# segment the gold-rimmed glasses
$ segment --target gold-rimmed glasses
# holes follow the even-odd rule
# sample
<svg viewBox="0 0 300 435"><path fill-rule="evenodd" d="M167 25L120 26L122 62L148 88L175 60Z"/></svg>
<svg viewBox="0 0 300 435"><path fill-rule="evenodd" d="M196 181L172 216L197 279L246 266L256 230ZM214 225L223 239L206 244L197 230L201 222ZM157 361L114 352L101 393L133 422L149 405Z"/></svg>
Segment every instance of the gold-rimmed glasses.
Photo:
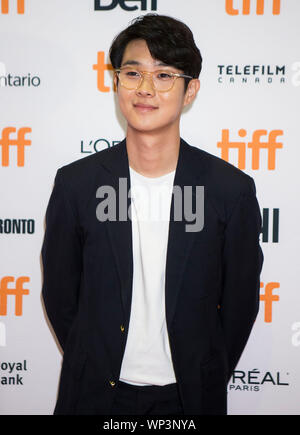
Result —
<svg viewBox="0 0 300 435"><path fill-rule="evenodd" d="M115 72L120 81L120 84L124 87L129 90L135 90L139 88L146 74L150 75L151 77L154 89L160 92L166 92L171 90L177 78L187 78L192 79L193 77L184 74L176 73L164 70L160 70L152 72L144 71L140 71L134 68L128 67L124 67L126 68L115 69Z"/></svg>

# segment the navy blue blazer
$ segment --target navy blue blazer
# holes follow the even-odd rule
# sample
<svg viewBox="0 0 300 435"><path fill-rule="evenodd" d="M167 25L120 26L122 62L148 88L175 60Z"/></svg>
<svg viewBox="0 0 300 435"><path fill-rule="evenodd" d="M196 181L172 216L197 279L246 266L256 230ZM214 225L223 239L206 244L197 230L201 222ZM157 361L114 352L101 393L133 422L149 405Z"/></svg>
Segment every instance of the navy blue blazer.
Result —
<svg viewBox="0 0 300 435"><path fill-rule="evenodd" d="M259 309L260 274L263 262L263 255L259 242L262 221L253 178L225 161L187 143L181 137L174 186L204 186L204 225L202 231L186 232L186 226L191 221L174 219L174 195L171 206L165 277L165 298L166 320L173 365L185 415L227 414L227 384L247 342ZM129 325L132 293L133 264L131 219L99 221L95 212L99 203L96 193L100 186L112 186L119 194L119 178L126 178L128 192L130 188L129 165L125 138L119 144L62 167L58 170L46 214L46 230L42 248L43 276L42 293L47 314L64 354L55 414L109 414L116 393ZM127 205L132 203L128 194Z"/></svg>

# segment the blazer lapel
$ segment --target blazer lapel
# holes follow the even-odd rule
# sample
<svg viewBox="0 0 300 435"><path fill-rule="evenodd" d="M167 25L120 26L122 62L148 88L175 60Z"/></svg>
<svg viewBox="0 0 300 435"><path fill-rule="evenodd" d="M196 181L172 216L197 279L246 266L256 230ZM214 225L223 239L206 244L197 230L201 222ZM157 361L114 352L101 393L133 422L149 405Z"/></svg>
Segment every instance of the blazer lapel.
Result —
<svg viewBox="0 0 300 435"><path fill-rule="evenodd" d="M131 203L131 199L128 194L131 185L130 183L129 164L126 146L126 138L103 156L101 163L110 171L110 185L115 189L117 202L117 221L107 221L107 229L112 246L121 285L121 296L125 317L125 324L128 331L132 294L133 272L132 229L132 222L127 213ZM182 193L182 220L174 220L174 195L172 195L166 263L165 282L165 296L166 318L168 329L170 328L174 314L183 275L190 251L197 232L186 232L186 226L192 223L186 219L183 210L184 197ZM204 186L204 166L191 147L181 138L178 160L174 180L174 186L179 186L183 194L184 186L192 186L194 195L195 185ZM118 220L121 209L118 199L120 194L126 195L126 220L122 221ZM123 178L123 185L124 191L120 193L120 178Z"/></svg>
<svg viewBox="0 0 300 435"><path fill-rule="evenodd" d="M125 139L110 149L103 157L101 163L108 169L110 178L109 183L114 189L116 193L116 221L106 220L106 226L111 243L121 286L121 297L125 318L125 331L128 332L131 304L133 276L133 261L132 238L132 223L128 216L128 209L131 203L128 193L130 189L130 184L129 165L126 144L126 139ZM124 208L127 216L126 220L119 220L120 210L124 215ZM120 205L119 199L122 195L123 205ZM123 183L121 186L120 181Z"/></svg>
<svg viewBox="0 0 300 435"><path fill-rule="evenodd" d="M186 226L192 223L186 217L183 211L182 212L182 220L174 220L174 196L173 194L171 205L169 229L169 234L166 263L165 299L166 305L166 318L168 329L170 328L174 315L183 275L195 237L200 233L186 231ZM193 147L189 146L181 137L179 156L174 181L174 186L179 186L182 193L182 210L184 201L184 186L191 186L194 199L195 197L195 186L204 186L204 167L193 151Z"/></svg>

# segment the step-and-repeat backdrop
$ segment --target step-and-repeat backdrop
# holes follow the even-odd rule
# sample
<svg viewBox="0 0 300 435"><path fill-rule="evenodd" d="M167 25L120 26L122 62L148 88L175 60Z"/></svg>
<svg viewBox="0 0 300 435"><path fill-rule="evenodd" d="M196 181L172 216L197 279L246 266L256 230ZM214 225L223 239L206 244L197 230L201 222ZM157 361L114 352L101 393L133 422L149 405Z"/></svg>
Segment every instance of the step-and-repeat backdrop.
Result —
<svg viewBox="0 0 300 435"><path fill-rule="evenodd" d="M300 213L299 196L300 34L300 0L50 0L0 0L0 306L0 414L52 414L55 403L62 357L46 319L41 296L42 275L40 254L45 226L45 213L57 169L63 165L115 145L125 137L126 125L117 105L108 53L112 39L136 17L149 12L169 15L184 21L192 30L203 57L203 70L200 76L201 86L197 99L182 115L181 135L188 142L230 162L254 178L263 220L261 243L265 258L261 279L260 311L246 348L228 385L229 414L300 414L300 348L299 229Z"/></svg>

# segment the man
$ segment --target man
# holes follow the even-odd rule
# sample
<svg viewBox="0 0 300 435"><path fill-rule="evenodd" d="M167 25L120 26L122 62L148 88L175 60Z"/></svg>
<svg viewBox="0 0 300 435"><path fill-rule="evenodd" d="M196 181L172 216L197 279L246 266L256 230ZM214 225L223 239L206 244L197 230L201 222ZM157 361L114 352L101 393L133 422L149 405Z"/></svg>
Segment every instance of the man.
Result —
<svg viewBox="0 0 300 435"><path fill-rule="evenodd" d="M120 108L127 121L126 138L117 145L59 169L46 214L46 231L42 251L44 270L43 296L47 313L64 353L58 398L55 414L227 414L227 384L245 346L258 311L260 280L263 256L259 243L261 218L253 179L225 161L185 142L180 136L180 118L184 107L192 103L198 92L202 59L189 28L178 20L165 16L148 14L138 18L114 39L110 52L111 63L115 69L114 79ZM161 204L165 207L164 219L156 219L149 215L149 209L160 212ZM155 187L164 187L161 203L157 202L158 195L150 195Z"/></svg>

